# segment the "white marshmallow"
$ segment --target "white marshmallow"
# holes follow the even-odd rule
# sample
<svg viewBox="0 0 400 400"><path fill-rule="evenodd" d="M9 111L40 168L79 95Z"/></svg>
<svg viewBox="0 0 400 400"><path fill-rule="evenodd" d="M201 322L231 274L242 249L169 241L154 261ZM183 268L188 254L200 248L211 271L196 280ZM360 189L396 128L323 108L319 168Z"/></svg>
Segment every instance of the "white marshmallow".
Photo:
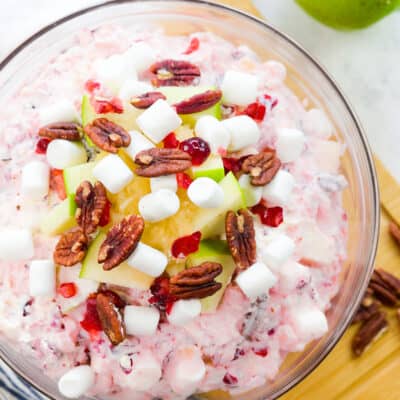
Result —
<svg viewBox="0 0 400 400"><path fill-rule="evenodd" d="M55 139L50 142L47 147L46 156L47 160L51 167L58 169L62 169L76 165L85 163L87 160L87 154L84 148L81 144L62 139Z"/></svg>
<svg viewBox="0 0 400 400"><path fill-rule="evenodd" d="M279 271L280 278L279 281L280 287L284 292L288 293L296 289L300 285L306 284L310 282L311 276L309 268L302 265L296 262L288 262L283 264Z"/></svg>
<svg viewBox="0 0 400 400"><path fill-rule="evenodd" d="M170 359L166 369L166 378L172 389L175 393L183 395L189 395L196 391L204 377L205 377L206 369L205 365L202 359L202 355L199 349L194 346L183 347L175 350Z"/></svg>
<svg viewBox="0 0 400 400"><path fill-rule="evenodd" d="M93 176L101 182L111 193L115 194L122 190L126 185L130 183L134 176L132 172L122 159L118 155L110 154L97 163L93 170Z"/></svg>
<svg viewBox="0 0 400 400"><path fill-rule="evenodd" d="M139 270L153 277L157 277L161 275L164 271L168 263L167 257L161 252L143 243L139 242L137 247L127 260L128 265L135 269Z"/></svg>
<svg viewBox="0 0 400 400"><path fill-rule="evenodd" d="M136 71L138 73L144 72L146 70L156 61L156 56L154 50L150 46L143 42L139 42L133 44L124 54L127 58L129 63Z"/></svg>
<svg viewBox="0 0 400 400"><path fill-rule="evenodd" d="M251 266L246 270L238 275L236 279L236 282L243 292L249 299L254 300L259 296L267 293L271 287L272 287L276 284L277 280L275 276L266 265L260 262L257 262Z"/></svg>
<svg viewBox="0 0 400 400"><path fill-rule="evenodd" d="M139 211L142 216L146 221L155 222L165 219L177 213L180 207L180 201L177 195L173 191L166 189L161 189L156 192L148 194L142 197L139 201L138 207Z"/></svg>
<svg viewBox="0 0 400 400"><path fill-rule="evenodd" d="M155 143L159 143L171 132L178 128L182 123L181 119L173 108L163 99L158 100L138 117L136 121L141 130Z"/></svg>
<svg viewBox="0 0 400 400"><path fill-rule="evenodd" d="M44 108L39 111L39 117L41 125L46 125L51 123L60 122L69 122L78 121L79 117L75 107L73 103L69 101L65 100L60 100L49 106Z"/></svg>
<svg viewBox="0 0 400 400"><path fill-rule="evenodd" d="M143 306L139 306L127 305L124 310L124 320L127 334L135 336L148 336L152 335L156 333L160 317L160 313L156 308Z"/></svg>
<svg viewBox="0 0 400 400"><path fill-rule="evenodd" d="M129 381L129 388L138 391L146 391L151 389L160 379L162 375L161 365L152 354L148 351L141 351L139 354L132 356L133 360L133 367L132 372L128 375Z"/></svg>
<svg viewBox="0 0 400 400"><path fill-rule="evenodd" d="M129 133L131 138L131 142L129 146L123 150L134 160L137 154L142 151L145 150L155 147L153 143L149 140L142 134L140 132L134 131L130 131Z"/></svg>
<svg viewBox="0 0 400 400"><path fill-rule="evenodd" d="M129 101L133 97L141 95L155 90L150 84L140 81L133 79L127 79L122 85L119 91L118 96L121 100L125 101Z"/></svg>
<svg viewBox="0 0 400 400"><path fill-rule="evenodd" d="M187 324L200 315L202 307L200 300L196 299L189 300L180 300L174 303L171 311L168 316L168 321L173 325L179 326L183 326Z"/></svg>
<svg viewBox="0 0 400 400"><path fill-rule="evenodd" d="M329 140L314 140L312 143L312 151L315 157L317 165L319 172L326 173L337 174L339 170L340 166L340 160L343 150L343 145L337 141Z"/></svg>
<svg viewBox="0 0 400 400"><path fill-rule="evenodd" d="M199 207L204 208L218 208L223 204L224 200L224 192L220 185L210 178L206 177L201 177L194 180L190 185L187 191L188 197L193 203Z"/></svg>
<svg viewBox="0 0 400 400"><path fill-rule="evenodd" d="M300 156L304 149L305 141L305 137L303 132L297 129L292 129L284 128L279 130L277 139L276 146L277 155L281 161L285 163L294 161Z"/></svg>
<svg viewBox="0 0 400 400"><path fill-rule="evenodd" d="M242 115L240 116L236 116L222 121L223 126L229 131L231 138L231 142L229 146L229 151L237 151L248 146L251 146L257 143L260 137L260 130L257 124L253 119L246 115Z"/></svg>
<svg viewBox="0 0 400 400"><path fill-rule="evenodd" d="M177 175L174 174L170 175L162 176L158 177L150 178L150 182L151 192L155 192L161 189L168 189L176 193L178 188L177 183L176 176Z"/></svg>
<svg viewBox="0 0 400 400"><path fill-rule="evenodd" d="M293 253L295 248L295 243L291 238L284 234L279 234L271 240L261 251L261 255L262 259L271 269L275 271L279 269L283 264L289 260Z"/></svg>
<svg viewBox="0 0 400 400"><path fill-rule="evenodd" d="M30 295L34 297L41 296L47 296L51 297L55 296L56 278L56 269L53 260L35 260L30 263L29 277L29 281Z"/></svg>
<svg viewBox="0 0 400 400"><path fill-rule="evenodd" d="M34 247L32 235L31 231L27 229L19 229L11 228L9 229L0 231L0 260L7 261L13 261L24 260L32 258L34 254Z"/></svg>
<svg viewBox="0 0 400 400"><path fill-rule="evenodd" d="M259 203L261 200L263 193L263 187L257 186L253 186L250 181L250 176L248 175L243 175L239 178L238 182L243 192L245 199L246 205L247 207L251 207Z"/></svg>
<svg viewBox="0 0 400 400"><path fill-rule="evenodd" d="M212 153L219 154L221 150L227 150L231 140L230 134L226 127L218 120L214 117L210 115L206 115L198 119L195 126L195 131L196 135L206 141L209 145Z"/></svg>
<svg viewBox="0 0 400 400"><path fill-rule="evenodd" d="M308 341L322 337L328 330L328 323L325 314L314 306L307 307L305 306L301 306L295 308L290 314L290 319L292 323L293 327L295 331L303 340Z"/></svg>
<svg viewBox="0 0 400 400"><path fill-rule="evenodd" d="M44 198L48 194L49 186L49 169L48 165L42 162L38 161L32 161L24 166L22 173L21 182L21 190L23 195L30 198L34 200L39 200Z"/></svg>
<svg viewBox="0 0 400 400"><path fill-rule="evenodd" d="M293 175L286 171L281 169L275 176L272 181L265 186L263 192L263 196L267 202L277 205L286 205L290 199L291 194L294 187L295 181Z"/></svg>
<svg viewBox="0 0 400 400"><path fill-rule="evenodd" d="M221 85L221 89L223 93L222 101L226 104L232 104L236 105L245 106L255 101L256 101L258 93L258 78L254 75L236 71L230 70L226 72Z"/></svg>
<svg viewBox="0 0 400 400"><path fill-rule="evenodd" d="M93 371L90 366L86 365L82 365L72 369L65 374L61 377L58 383L58 388L61 394L67 398L74 399L78 398L87 393L88 390L94 385L95 379L95 375Z"/></svg>

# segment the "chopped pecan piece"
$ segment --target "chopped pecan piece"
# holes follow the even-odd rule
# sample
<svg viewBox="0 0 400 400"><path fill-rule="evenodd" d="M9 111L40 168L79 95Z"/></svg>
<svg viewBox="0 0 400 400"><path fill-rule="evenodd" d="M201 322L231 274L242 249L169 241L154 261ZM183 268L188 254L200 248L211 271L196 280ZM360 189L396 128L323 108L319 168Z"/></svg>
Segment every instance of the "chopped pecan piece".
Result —
<svg viewBox="0 0 400 400"><path fill-rule="evenodd" d="M389 231L392 236L399 246L400 244L400 228L396 223L392 221L389 225Z"/></svg>
<svg viewBox="0 0 400 400"><path fill-rule="evenodd" d="M144 221L142 217L134 215L123 218L118 224L117 224L112 227L108 233L106 238L100 247L98 257L98 262L103 263L103 269L107 271L116 267L128 258L138 245L144 229Z"/></svg>
<svg viewBox="0 0 400 400"><path fill-rule="evenodd" d="M77 208L75 216L78 224L81 227L85 234L89 234L95 232L100 222L100 221L108 202L105 188L101 182L96 182L93 186L88 180L81 183L76 192L75 201L77 205Z"/></svg>
<svg viewBox="0 0 400 400"><path fill-rule="evenodd" d="M86 253L87 248L88 244L88 238L84 233L81 228L75 228L63 234L57 244L53 254L54 262L57 264L68 267L76 264L82 261Z"/></svg>
<svg viewBox="0 0 400 400"><path fill-rule="evenodd" d="M150 149L141 151L136 155L135 162L139 167L134 171L137 175L145 177L155 177L183 172L192 166L191 156L187 153L179 149L159 148L152 148Z"/></svg>
<svg viewBox="0 0 400 400"><path fill-rule="evenodd" d="M257 186L263 186L269 183L274 178L276 174L279 170L281 166L281 162L276 156L275 151L265 151L260 153L253 155L248 156L242 163L242 171L245 173L250 175L250 181L252 185Z"/></svg>
<svg viewBox="0 0 400 400"><path fill-rule="evenodd" d="M394 294L399 298L400 298L400 279L395 276L389 272L382 269L376 269L374 272L372 279L379 279L379 281L387 287Z"/></svg>
<svg viewBox="0 0 400 400"><path fill-rule="evenodd" d="M381 334L387 330L388 324L385 313L383 312L379 312L374 314L367 320L363 323L354 337L352 343L352 350L354 355L358 357L363 353L372 342L378 339Z"/></svg>
<svg viewBox="0 0 400 400"><path fill-rule="evenodd" d="M130 100L131 105L139 109L146 109L148 108L158 100L163 99L161 100L166 100L166 96L163 93L159 92L149 92L144 94L135 97Z"/></svg>
<svg viewBox="0 0 400 400"><path fill-rule="evenodd" d="M118 149L122 147L128 147L131 141L130 135L124 128L109 120L105 118L96 118L92 123L85 126L84 131L96 146L105 151L112 153L117 153Z"/></svg>
<svg viewBox="0 0 400 400"><path fill-rule="evenodd" d="M247 268L256 262L256 243L254 226L254 222L252 216L247 210L242 209L237 212L229 211L226 215L225 226L227 242L234 261L237 267L237 272Z"/></svg>
<svg viewBox="0 0 400 400"><path fill-rule="evenodd" d="M222 268L221 264L213 262L205 262L200 265L182 271L170 279L169 286L169 293L176 299L201 299L212 295L222 288L221 283L215 281L215 278L222 272Z"/></svg>
<svg viewBox="0 0 400 400"><path fill-rule="evenodd" d="M354 317L353 316L352 324L358 323L359 322L363 322L367 320L373 315L379 312L381 307L381 303L372 299L373 298L368 298L368 301L364 300L361 304Z"/></svg>
<svg viewBox="0 0 400 400"><path fill-rule="evenodd" d="M80 140L81 136L80 131L82 128L79 124L72 122L57 122L59 123L54 123L46 125L40 128L39 132L39 136L44 137L51 139L62 139L72 141L76 141Z"/></svg>
<svg viewBox="0 0 400 400"><path fill-rule="evenodd" d="M206 92L192 96L191 98L187 99L175 104L174 105L178 114L190 114L204 111L218 103L222 97L222 92L219 90L208 90Z"/></svg>
<svg viewBox="0 0 400 400"><path fill-rule="evenodd" d="M125 326L123 322L123 317L121 312L118 306L114 300L114 296L118 296L118 295L112 292L113 296L109 296L107 292L101 293L103 292L97 294L96 301L96 307L101 324L104 332L107 336L113 345L117 345L124 341L126 337L126 331Z"/></svg>
<svg viewBox="0 0 400 400"><path fill-rule="evenodd" d="M384 304L388 306L393 306L397 304L397 299L400 293L400 281L396 277L389 273L380 269L374 271L369 284L369 288L373 291L374 296L380 300Z"/></svg>
<svg viewBox="0 0 400 400"><path fill-rule="evenodd" d="M187 61L183 61L167 59L162 61L157 62L150 67L150 72L156 76L152 80L152 84L157 87L164 86L187 86L192 84L195 79L201 75L200 70L197 66Z"/></svg>

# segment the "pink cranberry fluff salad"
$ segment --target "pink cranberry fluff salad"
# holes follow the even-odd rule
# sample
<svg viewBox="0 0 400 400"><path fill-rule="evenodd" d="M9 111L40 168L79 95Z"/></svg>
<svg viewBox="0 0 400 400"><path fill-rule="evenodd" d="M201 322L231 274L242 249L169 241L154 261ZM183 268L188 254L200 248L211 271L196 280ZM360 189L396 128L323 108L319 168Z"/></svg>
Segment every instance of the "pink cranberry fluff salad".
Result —
<svg viewBox="0 0 400 400"><path fill-rule="evenodd" d="M0 115L0 200L2 205L0 239L0 331L29 358L35 358L45 373L57 381L60 393L69 399L86 395L112 399L184 399L193 394L221 390L236 396L274 380L287 353L301 351L310 342L323 336L329 328L325 314L340 286L339 275L346 257L347 217L342 205L342 191L348 183L340 173L340 158L345 149L334 137L334 129L322 110L311 108L285 85L286 69L280 62L260 60L250 48L232 44L212 34L203 32L187 36L167 36L161 31L138 31L133 34L117 26L104 26L92 31L86 30L76 36L74 45L50 61L34 80L24 83Z"/></svg>

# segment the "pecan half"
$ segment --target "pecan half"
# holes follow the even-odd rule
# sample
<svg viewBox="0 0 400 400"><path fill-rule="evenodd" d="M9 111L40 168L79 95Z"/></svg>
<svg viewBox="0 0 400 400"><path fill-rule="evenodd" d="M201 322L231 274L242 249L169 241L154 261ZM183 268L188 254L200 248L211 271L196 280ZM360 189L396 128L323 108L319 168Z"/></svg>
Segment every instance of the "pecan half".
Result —
<svg viewBox="0 0 400 400"><path fill-rule="evenodd" d="M274 178L276 174L279 170L281 166L280 160L276 157L275 152L271 151L266 151L257 154L248 156L242 163L242 171L245 173L250 175L250 181L252 185L257 186L263 186L269 183Z"/></svg>
<svg viewBox="0 0 400 400"><path fill-rule="evenodd" d="M392 221L389 225L389 231L393 238L397 243L399 246L400 244L400 228L396 223Z"/></svg>
<svg viewBox="0 0 400 400"><path fill-rule="evenodd" d="M369 284L369 288L373 291L373 295L384 303L385 305L392 306L396 305L399 297L400 299L400 280L393 275L388 272L381 269L378 269L374 271Z"/></svg>
<svg viewBox="0 0 400 400"><path fill-rule="evenodd" d="M100 247L98 255L98 262L103 263L103 269L107 271L116 267L128 258L138 245L144 229L144 221L142 217L134 215L123 218L118 224L117 224L112 227L108 233L106 238Z"/></svg>
<svg viewBox="0 0 400 400"><path fill-rule="evenodd" d="M222 97L222 92L219 90L208 90L206 92L192 96L191 98L187 99L175 104L174 105L178 114L190 114L204 111L218 103Z"/></svg>
<svg viewBox="0 0 400 400"><path fill-rule="evenodd" d="M179 149L159 148L152 148L150 149L141 151L136 155L135 162L139 167L134 171L137 175L145 177L155 177L183 172L192 166L191 156L187 153Z"/></svg>
<svg viewBox="0 0 400 400"><path fill-rule="evenodd" d="M98 293L96 299L96 307L101 324L104 332L107 336L113 345L117 345L124 341L126 337L126 331L125 326L123 322L123 317L121 312L119 308L115 302L113 296L109 296L107 292L103 293ZM113 295L118 296L114 292Z"/></svg>
<svg viewBox="0 0 400 400"><path fill-rule="evenodd" d="M242 209L237 212L230 211L226 214L225 227L227 242L234 261L239 271L247 268L256 262L256 243L254 226L254 222L252 216L247 210Z"/></svg>
<svg viewBox="0 0 400 400"><path fill-rule="evenodd" d="M96 146L105 151L112 153L117 153L118 149L122 147L128 147L131 141L131 138L129 134L124 128L117 124L105 118L96 118L92 123L85 126L84 131Z"/></svg>
<svg viewBox="0 0 400 400"><path fill-rule="evenodd" d="M85 256L88 244L88 239L80 227L71 230L63 234L57 244L53 254L54 262L57 264L68 267L76 264L82 261Z"/></svg>
<svg viewBox="0 0 400 400"><path fill-rule="evenodd" d="M370 318L363 323L354 337L351 344L353 353L356 357L360 356L367 348L372 342L376 340L387 330L388 324L385 313L381 311L372 315Z"/></svg>
<svg viewBox="0 0 400 400"><path fill-rule="evenodd" d="M200 265L182 271L170 279L169 286L169 292L175 299L201 299L212 295L222 288L222 284L214 280L222 271L222 267L221 264L213 262L205 262Z"/></svg>
<svg viewBox="0 0 400 400"><path fill-rule="evenodd" d="M54 123L46 125L40 128L39 132L39 136L48 138L53 139L62 139L72 141L77 141L81 139L80 131L82 128L79 124L72 122L57 122L59 123Z"/></svg>
<svg viewBox="0 0 400 400"><path fill-rule="evenodd" d="M79 226L81 227L85 234L89 234L95 232L100 222L101 217L103 214L108 202L106 190L101 182L96 182L93 186L88 180L81 183L76 192L75 200L77 207L75 217Z"/></svg>
<svg viewBox="0 0 400 400"><path fill-rule="evenodd" d="M354 317L353 316L352 324L358 323L359 322L363 322L367 320L373 315L379 312L380 312L381 304L380 302L373 299L370 294L369 294L364 297L364 298L357 311Z"/></svg>
<svg viewBox="0 0 400 400"><path fill-rule="evenodd" d="M192 84L195 79L201 75L200 70L197 66L187 61L183 61L167 59L162 61L157 62L150 67L150 72L155 76L152 80L152 84L157 87L164 86L187 86Z"/></svg>
<svg viewBox="0 0 400 400"><path fill-rule="evenodd" d="M166 100L166 96L163 93L159 92L150 92L131 98L130 102L133 107L140 109L146 109L148 108L158 100L163 99L161 100Z"/></svg>

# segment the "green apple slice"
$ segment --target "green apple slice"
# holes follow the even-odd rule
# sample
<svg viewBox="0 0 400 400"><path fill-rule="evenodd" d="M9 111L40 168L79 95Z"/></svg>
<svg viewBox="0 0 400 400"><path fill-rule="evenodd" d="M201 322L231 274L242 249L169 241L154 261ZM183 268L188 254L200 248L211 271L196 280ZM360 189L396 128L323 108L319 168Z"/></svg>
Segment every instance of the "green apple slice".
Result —
<svg viewBox="0 0 400 400"><path fill-rule="evenodd" d="M154 278L140 271L134 269L125 262L121 264L117 267L109 271L105 271L102 265L98 263L97 259L98 257L99 249L106 237L106 233L100 233L90 246L87 254L82 264L82 268L79 276L80 278L89 279L98 282L108 283L125 287L143 290L148 290L154 280Z"/></svg>
<svg viewBox="0 0 400 400"><path fill-rule="evenodd" d="M90 162L88 163L81 164L74 166L65 168L63 171L64 183L67 194L75 194L76 190L81 183L86 180L90 181L93 184L96 180L93 174L93 169L96 164L95 162Z"/></svg>
<svg viewBox="0 0 400 400"><path fill-rule="evenodd" d="M221 157L217 156L211 155L204 163L196 167L192 167L192 171L194 178L203 177L208 177L218 182L219 182L223 179L225 174L224 169L223 161Z"/></svg>
<svg viewBox="0 0 400 400"><path fill-rule="evenodd" d="M64 201L52 208L50 212L46 215L42 222L41 221L40 229L42 233L50 236L54 236L59 235L68 230L72 228L76 225L75 214L76 210L75 195L70 193Z"/></svg>
<svg viewBox="0 0 400 400"><path fill-rule="evenodd" d="M214 294L201 300L203 313L211 313L216 311L226 288L230 282L236 266L232 258L227 244L225 241L217 240L205 240L200 243L199 250L188 257L187 262L188 267L196 266L208 261L220 263L223 267L223 272L214 279L222 284L222 288Z"/></svg>

